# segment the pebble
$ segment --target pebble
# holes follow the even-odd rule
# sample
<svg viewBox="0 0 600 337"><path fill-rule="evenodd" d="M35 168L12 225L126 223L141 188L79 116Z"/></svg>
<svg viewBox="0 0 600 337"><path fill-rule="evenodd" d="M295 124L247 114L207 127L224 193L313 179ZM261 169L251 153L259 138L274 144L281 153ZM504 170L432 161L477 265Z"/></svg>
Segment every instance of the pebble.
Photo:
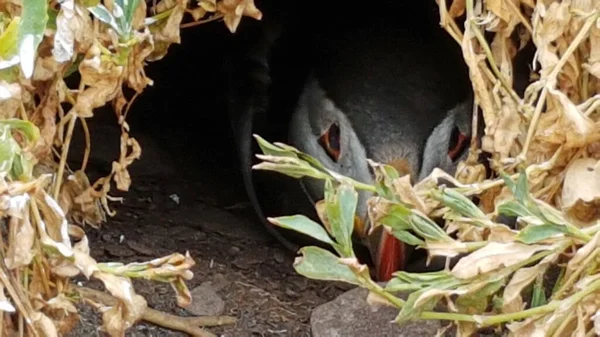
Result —
<svg viewBox="0 0 600 337"><path fill-rule="evenodd" d="M436 320L420 321L413 321L400 325L392 323L400 309L378 304L369 305L366 300L369 291L358 287L342 294L332 301L321 305L312 311L310 322L313 337L325 337L342 336L347 337L396 336L435 336L438 329L442 327L441 322Z"/></svg>
<svg viewBox="0 0 600 337"><path fill-rule="evenodd" d="M153 251L149 247L144 244L140 242L129 240L126 243L129 248L138 253L142 255L150 256L154 255Z"/></svg>
<svg viewBox="0 0 600 337"><path fill-rule="evenodd" d="M129 257L135 255L135 253L124 245L118 244L107 244L104 248L108 255L115 257Z"/></svg>
<svg viewBox="0 0 600 337"><path fill-rule="evenodd" d="M216 292L209 282L204 282L199 286L191 290L192 302L185 310L196 316L202 316L221 315L224 311L225 303L221 297Z"/></svg>
<svg viewBox="0 0 600 337"><path fill-rule="evenodd" d="M240 248L235 246L233 246L229 248L228 253L231 256L235 256L240 252Z"/></svg>

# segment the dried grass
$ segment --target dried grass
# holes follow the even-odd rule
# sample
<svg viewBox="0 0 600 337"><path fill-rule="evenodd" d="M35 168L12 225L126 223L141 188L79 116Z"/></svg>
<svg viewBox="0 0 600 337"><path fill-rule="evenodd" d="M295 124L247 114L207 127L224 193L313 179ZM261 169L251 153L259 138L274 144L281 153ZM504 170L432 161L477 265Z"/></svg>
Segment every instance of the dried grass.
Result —
<svg viewBox="0 0 600 337"><path fill-rule="evenodd" d="M184 0L164 0L148 5L142 1L107 0L94 2L31 0L0 0L0 7L0 176L0 214L3 219L0 230L0 336L62 336L75 326L78 316L75 304L83 293L71 286L70 279L80 274L100 280L113 298L109 303L96 303L103 316L103 330L113 336L123 336L125 330L142 318L152 316L154 323L160 324L160 315L146 309L146 300L135 292L130 279L138 277L170 283L177 294L177 303L184 307L192 301L185 282L193 276L190 270L195 261L187 254L174 254L147 262L126 265L96 261L90 257L84 225L98 226L115 212L109 208L111 187L126 192L132 183L127 167L141 156L141 148L135 138L130 137L126 115L135 98L153 81L144 74L145 62L160 60L167 52L169 45L180 42L180 25L185 13L191 14L195 24L223 18L229 30L235 31L243 15L260 18L261 14L250 0L202 0L196 7ZM91 183L85 173L91 145L86 120L94 116L94 110L111 102L121 128L121 155L113 162L111 174ZM79 169L66 165L73 132L79 122L86 133L86 150ZM79 72L81 79L76 88L69 88L63 79L73 72ZM136 92L132 98L125 97L124 86ZM189 321L176 321L171 317L170 325L189 325ZM188 326L197 335L212 336L207 332Z"/></svg>

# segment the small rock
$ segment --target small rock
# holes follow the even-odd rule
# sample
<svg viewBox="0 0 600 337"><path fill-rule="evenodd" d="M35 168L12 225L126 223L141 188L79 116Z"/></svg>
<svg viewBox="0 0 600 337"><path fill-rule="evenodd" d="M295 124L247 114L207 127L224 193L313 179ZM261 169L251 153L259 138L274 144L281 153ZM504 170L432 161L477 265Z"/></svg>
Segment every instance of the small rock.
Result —
<svg viewBox="0 0 600 337"><path fill-rule="evenodd" d="M220 273L216 273L213 277L210 284L213 289L213 290L217 292L230 285L231 283L230 281L226 279L224 275Z"/></svg>
<svg viewBox="0 0 600 337"><path fill-rule="evenodd" d="M235 256L240 252L240 248L235 246L233 246L229 248L228 253L231 256Z"/></svg>
<svg viewBox="0 0 600 337"><path fill-rule="evenodd" d="M254 268L254 266L263 262L263 260L255 256L251 255L240 255L233 260L232 264L236 267L243 270L247 270L253 268Z"/></svg>
<svg viewBox="0 0 600 337"><path fill-rule="evenodd" d="M118 244L107 244L105 247L105 251L106 251L108 255L110 255L114 257L129 257L134 255L134 252L128 248L124 245Z"/></svg>
<svg viewBox="0 0 600 337"><path fill-rule="evenodd" d="M273 256L274 260L279 263L283 263L285 261L285 257L280 251L276 251Z"/></svg>
<svg viewBox="0 0 600 337"><path fill-rule="evenodd" d="M196 241L205 241L207 238L207 234L203 232L199 231L195 231L193 235L193 240Z"/></svg>
<svg viewBox="0 0 600 337"><path fill-rule="evenodd" d="M110 234L104 234L101 236L103 241L108 242L110 242L112 237Z"/></svg>
<svg viewBox="0 0 600 337"><path fill-rule="evenodd" d="M313 337L364 337L379 336L383 337L410 336L435 336L437 331L441 327L441 323L435 320L410 322L400 325L392 322L398 314L398 309L378 304L371 305L366 302L368 291L362 288L356 288L341 295L334 300L320 306L313 310L310 320Z"/></svg>
<svg viewBox="0 0 600 337"><path fill-rule="evenodd" d="M199 316L221 315L223 313L225 304L221 297L216 293L212 286L207 281L191 291L192 299L192 303L185 310L194 315Z"/></svg>
<svg viewBox="0 0 600 337"><path fill-rule="evenodd" d="M286 295L293 299L295 299L299 298L299 294L290 289L286 289L285 292Z"/></svg>
<svg viewBox="0 0 600 337"><path fill-rule="evenodd" d="M131 240L127 241L127 246L134 251L138 253L143 255L150 256L154 255L152 250L147 246L142 243L135 241Z"/></svg>

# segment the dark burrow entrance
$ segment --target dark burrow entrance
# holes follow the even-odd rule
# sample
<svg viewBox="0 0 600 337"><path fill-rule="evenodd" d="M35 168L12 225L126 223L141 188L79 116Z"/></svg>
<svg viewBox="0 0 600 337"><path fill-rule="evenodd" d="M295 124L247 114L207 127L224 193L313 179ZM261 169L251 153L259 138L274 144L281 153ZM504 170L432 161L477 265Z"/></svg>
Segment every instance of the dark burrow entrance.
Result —
<svg viewBox="0 0 600 337"><path fill-rule="evenodd" d="M311 309L334 298L349 287L308 280L294 272L292 265L294 256L273 239L256 219L245 193L237 165L231 133L221 99L223 94L220 64L230 34L221 21L182 31L182 45L173 45L165 59L147 66L147 75L155 81L134 103L128 117L132 135L142 146L142 158L131 165L132 186L129 192L112 194L124 198L123 203L111 203L117 215L97 230L88 227L87 232L93 257L98 261L141 262L173 253L189 251L197 263L193 269L194 279L187 284L190 290L201 286L212 289L205 295L206 303L200 303L193 309L194 313L209 315L220 314L238 317L238 324L209 329L214 333L226 336L310 336L309 320ZM91 178L110 173L111 162L118 158L120 132L111 109L100 109L90 123L92 151L87 171ZM189 317L190 312L177 307L173 290L168 284L134 280L135 290L146 298L151 308ZM102 318L84 306L81 323L70 336L95 336ZM186 335L143 323L130 329L127 336L184 336ZM73 142L71 166L76 169L80 166L83 140L79 128ZM77 280L92 288L103 289L99 282L90 282L82 278Z"/></svg>
<svg viewBox="0 0 600 337"><path fill-rule="evenodd" d="M124 198L123 204L111 204L117 214L98 230L87 228L93 258L99 261L117 261L125 263L149 260L176 252L183 253L188 251L195 260L194 277L188 284L190 290L196 289L206 300L190 309L195 314L214 315L219 314L235 316L238 324L209 329L214 333L224 336L310 336L309 318L312 309L335 298L350 287L343 284L312 281L297 274L292 267L294 256L271 237L258 221L246 196L238 166L230 128L224 108L224 77L221 66L224 52L233 40L222 21L182 30L182 45L172 45L165 59L151 64L146 69L148 76L155 81L134 103L128 117L132 135L142 146L142 158L131 166L132 186L129 192L112 194ZM120 131L111 110L99 110L90 122L92 152L87 172L92 178L107 174L118 155ZM174 293L168 284L134 280L135 290L147 299L149 306L155 309L183 316L193 315L176 305ZM82 321L70 336L95 336L101 319L89 308L82 308ZM142 323L130 329L127 336L185 336L179 333ZM76 170L81 160L81 148L73 148L71 165ZM80 279L87 286L101 290L101 284ZM81 147L83 140L79 131L73 142Z"/></svg>

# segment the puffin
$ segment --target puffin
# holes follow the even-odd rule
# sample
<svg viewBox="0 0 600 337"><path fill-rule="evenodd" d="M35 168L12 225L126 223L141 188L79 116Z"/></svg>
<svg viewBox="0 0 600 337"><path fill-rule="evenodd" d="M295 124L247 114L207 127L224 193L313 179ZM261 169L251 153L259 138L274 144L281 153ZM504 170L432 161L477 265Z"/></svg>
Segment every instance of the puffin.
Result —
<svg viewBox="0 0 600 337"><path fill-rule="evenodd" d="M270 142L286 143L313 157L329 169L363 183L374 184L375 175L367 159L393 166L402 175L408 175L414 184L439 168L453 175L458 163L468 155L473 109L473 96L467 68L457 43L440 27L436 2L413 2L379 1L369 2L368 8L349 6L340 1L332 0L310 13L294 2L274 8L263 9L263 21L242 22L226 61L227 93L227 109L235 141L238 161L248 197L259 220L276 239L292 252L304 245L320 245L308 237L276 226L267 221L267 217L302 214L318 222L315 203L323 199L325 182L310 178L295 179L278 173L251 169L259 162L255 155L262 153L253 135L258 135ZM405 270L410 263L412 249L380 227L371 232L366 202L373 194L359 190L355 235L357 256L366 258L374 267L374 279L387 282L397 270Z"/></svg>

